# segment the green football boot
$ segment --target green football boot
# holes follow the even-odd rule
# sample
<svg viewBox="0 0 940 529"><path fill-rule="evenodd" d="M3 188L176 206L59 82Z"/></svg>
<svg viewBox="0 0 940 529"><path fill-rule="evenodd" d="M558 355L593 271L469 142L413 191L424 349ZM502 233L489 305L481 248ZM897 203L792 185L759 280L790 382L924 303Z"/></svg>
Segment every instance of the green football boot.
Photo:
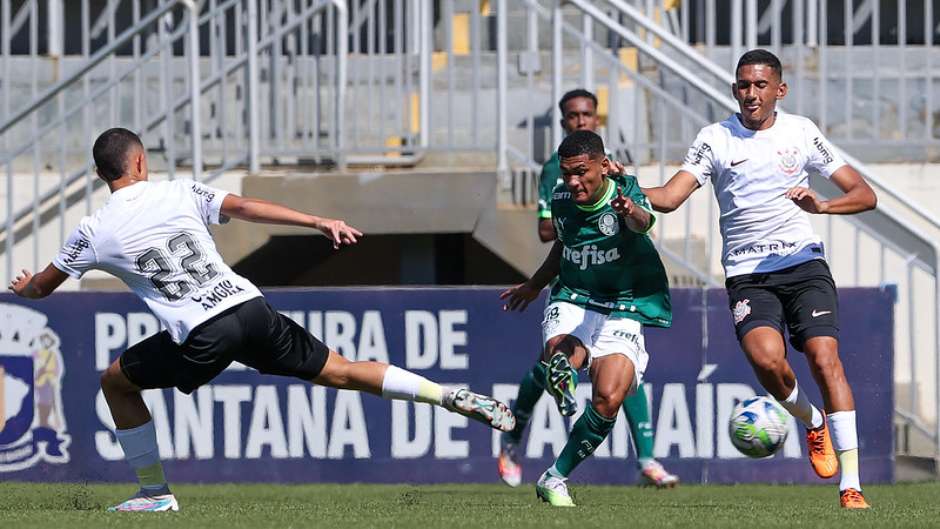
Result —
<svg viewBox="0 0 940 529"><path fill-rule="evenodd" d="M559 411L564 416L572 416L578 411L578 405L575 395L577 383L577 373L571 366L567 356L559 352L553 355L546 365L546 389L555 400Z"/></svg>

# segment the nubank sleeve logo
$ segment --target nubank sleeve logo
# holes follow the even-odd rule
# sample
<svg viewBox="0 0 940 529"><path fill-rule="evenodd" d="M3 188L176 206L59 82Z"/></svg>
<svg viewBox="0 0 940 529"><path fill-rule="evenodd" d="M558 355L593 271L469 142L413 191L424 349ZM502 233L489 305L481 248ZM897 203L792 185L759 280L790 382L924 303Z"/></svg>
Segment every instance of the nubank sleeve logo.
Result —
<svg viewBox="0 0 940 529"><path fill-rule="evenodd" d="M58 337L47 325L47 317L39 311L13 304L0 303L0 425L0 473L26 469L42 461L50 463L60 464L69 462L68 448L71 439L67 433L61 398L61 384L64 368Z"/></svg>

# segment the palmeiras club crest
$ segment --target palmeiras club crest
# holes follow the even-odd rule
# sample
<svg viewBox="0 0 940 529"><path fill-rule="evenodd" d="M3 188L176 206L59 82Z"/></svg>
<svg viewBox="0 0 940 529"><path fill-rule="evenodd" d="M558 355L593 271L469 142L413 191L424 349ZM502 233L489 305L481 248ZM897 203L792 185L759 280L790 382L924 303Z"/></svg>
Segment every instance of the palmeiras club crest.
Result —
<svg viewBox="0 0 940 529"><path fill-rule="evenodd" d="M47 326L47 317L39 311L14 304L0 303L0 473L22 470L41 462L61 464L69 461L68 447L72 438L67 434L61 398L61 391L64 366L57 334Z"/></svg>
<svg viewBox="0 0 940 529"><path fill-rule="evenodd" d="M619 230L619 224L617 216L614 213L606 212L600 216L598 220L598 228L601 233L607 236L615 235Z"/></svg>

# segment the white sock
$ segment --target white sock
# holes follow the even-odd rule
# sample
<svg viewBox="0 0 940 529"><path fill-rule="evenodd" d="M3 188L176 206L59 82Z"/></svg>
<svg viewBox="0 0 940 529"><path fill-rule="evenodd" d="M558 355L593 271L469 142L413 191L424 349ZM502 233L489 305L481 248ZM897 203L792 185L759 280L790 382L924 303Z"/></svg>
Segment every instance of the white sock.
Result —
<svg viewBox="0 0 940 529"><path fill-rule="evenodd" d="M785 399L779 402L787 411L801 422L806 428L811 429L820 427L823 423L823 417L821 411L811 404L804 391L801 392L797 381L791 394Z"/></svg>
<svg viewBox="0 0 940 529"><path fill-rule="evenodd" d="M851 488L861 491L858 466L858 441L856 425L856 412L852 410L836 412L827 415L834 448L839 459L841 475L840 484L840 490Z"/></svg>
<svg viewBox="0 0 940 529"><path fill-rule="evenodd" d="M441 405L444 391L440 385L412 372L393 366L389 365L384 376L382 386L382 397L389 399L414 401Z"/></svg>
<svg viewBox="0 0 940 529"><path fill-rule="evenodd" d="M565 476L558 470L554 464L545 472L549 475L553 477L558 478L565 480L567 480L567 476Z"/></svg>
<svg viewBox="0 0 940 529"><path fill-rule="evenodd" d="M129 429L115 429L115 435L124 452L126 460L137 475L141 486L141 490L151 495L170 494L164 475L158 449L154 421L151 420L140 426Z"/></svg>

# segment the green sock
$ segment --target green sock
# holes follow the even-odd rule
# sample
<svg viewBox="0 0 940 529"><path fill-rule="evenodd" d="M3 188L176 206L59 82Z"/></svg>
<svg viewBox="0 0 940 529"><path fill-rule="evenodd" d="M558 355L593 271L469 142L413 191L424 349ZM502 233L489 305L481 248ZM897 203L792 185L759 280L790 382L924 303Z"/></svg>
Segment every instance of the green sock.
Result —
<svg viewBox="0 0 940 529"><path fill-rule="evenodd" d="M518 443L530 419L534 407L544 391L544 382L546 378L545 366L539 360L523 378L520 384L517 397L512 407L512 411L516 419L516 426L511 432L504 434L508 440L514 443Z"/></svg>
<svg viewBox="0 0 940 529"><path fill-rule="evenodd" d="M592 454L595 449L602 443L614 426L616 418L609 418L598 413L591 404L575 423L568 440L560 455L553 466L553 470L563 477L567 477L575 467Z"/></svg>
<svg viewBox="0 0 940 529"><path fill-rule="evenodd" d="M643 464L653 459L653 451L654 437L651 422L648 401L644 387L641 383L634 394L625 399L622 406L629 424L638 459L638 466L642 467Z"/></svg>

